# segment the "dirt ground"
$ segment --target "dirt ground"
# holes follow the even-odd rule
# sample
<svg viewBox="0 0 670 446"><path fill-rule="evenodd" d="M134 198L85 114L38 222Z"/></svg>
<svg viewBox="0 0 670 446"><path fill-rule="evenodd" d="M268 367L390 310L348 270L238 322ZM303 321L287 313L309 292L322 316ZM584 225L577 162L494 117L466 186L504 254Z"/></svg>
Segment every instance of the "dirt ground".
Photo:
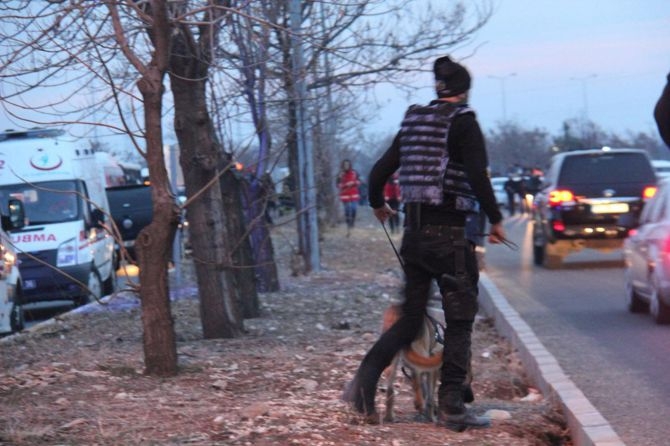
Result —
<svg viewBox="0 0 670 446"><path fill-rule="evenodd" d="M374 224L365 207L350 238L342 227L328 229L321 244L322 272L292 277L289 271L291 243L296 241L292 223L272 229L283 290L260 295L263 316L245 321L246 336L236 339L202 340L196 291L188 261L184 264L181 282L172 284L174 314L181 373L171 379L157 378L143 375L142 334L138 301L130 293L120 293L106 306L65 316L21 335L0 339L0 445L353 445L479 445L572 445L564 418L558 410L529 387L519 361L507 342L498 336L490 320L478 318L473 343L475 401L471 407L479 414L494 408L511 417L505 420L494 419L492 428L456 433L436 425L416 420L408 381L397 378L396 421L375 426L363 425L340 398L342 389L379 333L382 312L400 293L401 277L398 263L380 226ZM378 409L383 410L383 392L377 396Z"/></svg>

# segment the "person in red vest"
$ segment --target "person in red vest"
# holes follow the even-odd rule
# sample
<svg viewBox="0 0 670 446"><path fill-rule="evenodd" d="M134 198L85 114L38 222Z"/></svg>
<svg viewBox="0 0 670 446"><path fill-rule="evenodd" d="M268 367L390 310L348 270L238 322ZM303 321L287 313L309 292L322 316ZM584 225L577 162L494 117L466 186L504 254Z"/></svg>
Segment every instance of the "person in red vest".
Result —
<svg viewBox="0 0 670 446"><path fill-rule="evenodd" d="M389 226L392 234L400 231L400 218L398 212L401 200L401 194L399 182L399 176L397 172L389 178L384 187L384 198L386 202L392 210L396 211L395 214L389 217Z"/></svg>
<svg viewBox="0 0 670 446"><path fill-rule="evenodd" d="M342 161L340 171L337 177L337 184L339 191L339 197L344 206L345 218L347 229L347 236L349 236L351 230L354 226L356 217L357 205L360 199L359 187L361 183L358 174L353 168L350 160L346 159Z"/></svg>

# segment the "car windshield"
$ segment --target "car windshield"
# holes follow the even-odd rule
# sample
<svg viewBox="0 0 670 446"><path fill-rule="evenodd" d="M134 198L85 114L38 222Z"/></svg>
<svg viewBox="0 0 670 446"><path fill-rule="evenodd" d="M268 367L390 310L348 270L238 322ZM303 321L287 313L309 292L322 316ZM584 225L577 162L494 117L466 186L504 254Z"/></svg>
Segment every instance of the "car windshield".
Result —
<svg viewBox="0 0 670 446"><path fill-rule="evenodd" d="M125 186L110 188L106 189L107 196L112 214L126 213L130 211L152 211L152 206L151 187L142 185L135 185L131 186Z"/></svg>
<svg viewBox="0 0 670 446"><path fill-rule="evenodd" d="M19 184L0 186L0 202L3 203L2 208L6 208L6 204L10 198L18 199L23 202L28 225L34 225L76 220L81 218L82 208L80 195L81 191L75 181L48 181L28 184Z"/></svg>
<svg viewBox="0 0 670 446"><path fill-rule="evenodd" d="M643 154L633 153L604 153L606 154L569 156L564 160L558 184L605 183L617 183L626 182L637 183L654 182L655 175L648 161Z"/></svg>

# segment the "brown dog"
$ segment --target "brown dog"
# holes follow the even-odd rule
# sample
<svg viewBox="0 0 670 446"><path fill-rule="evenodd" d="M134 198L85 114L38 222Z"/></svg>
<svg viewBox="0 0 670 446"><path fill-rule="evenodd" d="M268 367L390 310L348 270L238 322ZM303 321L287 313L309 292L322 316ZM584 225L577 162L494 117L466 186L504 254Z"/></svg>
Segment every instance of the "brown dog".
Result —
<svg viewBox="0 0 670 446"><path fill-rule="evenodd" d="M400 351L386 371L386 409L384 419L387 423L393 421L394 415L394 402L395 398L394 383L399 365L412 383L414 394L414 404L419 416L426 421L434 421L436 416L435 395L442 362L443 345L437 341L436 331L444 327L444 316L442 310L428 307L427 312L421 332L410 346ZM383 318L383 331L387 330L399 318L401 309L400 305L390 305L384 313Z"/></svg>

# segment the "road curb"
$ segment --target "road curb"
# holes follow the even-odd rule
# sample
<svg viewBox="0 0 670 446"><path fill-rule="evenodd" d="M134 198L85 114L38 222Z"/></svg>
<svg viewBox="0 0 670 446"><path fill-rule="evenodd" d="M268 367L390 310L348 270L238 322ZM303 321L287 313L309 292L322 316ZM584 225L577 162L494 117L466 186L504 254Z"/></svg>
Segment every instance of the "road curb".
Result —
<svg viewBox="0 0 670 446"><path fill-rule="evenodd" d="M493 318L498 333L507 339L517 351L530 380L537 386L546 397L559 404L567 420L571 435L575 446L626 446L605 419L563 371L555 358L543 345L529 326L509 303L485 272L480 272L479 306L486 315Z"/></svg>

